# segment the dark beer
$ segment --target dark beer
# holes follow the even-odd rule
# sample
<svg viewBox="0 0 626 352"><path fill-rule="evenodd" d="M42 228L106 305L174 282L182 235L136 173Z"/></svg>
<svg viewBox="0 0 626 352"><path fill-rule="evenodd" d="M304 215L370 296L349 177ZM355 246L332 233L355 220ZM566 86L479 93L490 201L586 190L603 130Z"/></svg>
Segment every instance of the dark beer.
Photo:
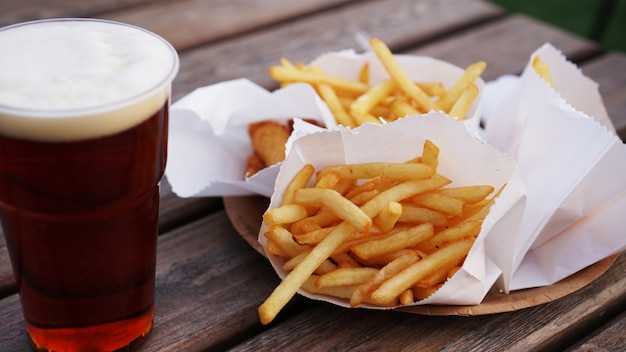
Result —
<svg viewBox="0 0 626 352"><path fill-rule="evenodd" d="M143 341L151 329L154 313L155 268L159 201L159 182L166 166L169 86L177 67L177 59L171 60L167 72L161 73L160 85L148 87L146 94L133 94L132 99L119 98L123 103L105 101L96 109L81 113L82 106L75 109L65 106L48 116L36 109L30 116L0 99L0 217L9 252L28 333L36 349L72 351L111 351L132 348Z"/></svg>

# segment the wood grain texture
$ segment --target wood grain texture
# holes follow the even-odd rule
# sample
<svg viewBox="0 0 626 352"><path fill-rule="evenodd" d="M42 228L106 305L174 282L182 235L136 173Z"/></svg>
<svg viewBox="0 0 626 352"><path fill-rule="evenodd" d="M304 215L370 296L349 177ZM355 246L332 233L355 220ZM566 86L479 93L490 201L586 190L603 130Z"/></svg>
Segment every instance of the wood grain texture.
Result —
<svg viewBox="0 0 626 352"><path fill-rule="evenodd" d="M93 17L103 12L107 11L118 10L126 7L159 2L167 2L167 0L97 0L82 1L62 0L48 0L44 1L36 0L30 0L8 1L4 0L0 2L0 27L20 22L40 19L60 17Z"/></svg>
<svg viewBox="0 0 626 352"><path fill-rule="evenodd" d="M567 349L567 352L600 352L623 351L626 345L626 307L624 307L622 314L595 330L591 335L585 338L570 349Z"/></svg>
<svg viewBox="0 0 626 352"><path fill-rule="evenodd" d="M485 316L463 317L458 316L444 317L423 316L391 311L372 311L334 307L328 304L318 305L290 319L288 324L276 324L266 331L236 347L232 351L265 350L297 351L302 346L311 346L309 351L348 350L370 351L385 350L394 346L394 350L417 351L552 351L560 350L572 343L606 314L617 314L616 310L623 306L626 300L626 277L622 274L626 268L626 255L622 255L611 269L594 283L573 294L547 304L518 311Z"/></svg>
<svg viewBox="0 0 626 352"><path fill-rule="evenodd" d="M423 42L454 29L501 15L500 10L482 1L468 0L455 1L453 6L448 1L428 0L417 1L407 0L359 1L349 7L340 7L332 11L312 15L298 20L280 23L270 28L264 28L242 37L234 37L229 40L195 48L181 53L181 65L180 72L174 82L173 95L174 101L198 87L222 81L245 77L269 89L277 88L277 83L272 80L268 72L269 66L276 64L284 57L294 62L308 62L324 52L350 49L361 50L358 40L362 34L380 37L394 49L413 43Z"/></svg>
<svg viewBox="0 0 626 352"><path fill-rule="evenodd" d="M571 61L580 62L587 58L601 53L601 49L597 44L564 31L555 28L533 19L519 15L504 18L498 21L491 22L451 36L445 40L437 41L414 50L409 51L409 53L436 57L453 63L461 67L465 67L474 62L481 60L487 62L487 67L482 76L485 81L493 80L504 74L518 74L522 72L531 54L542 45L547 42L551 43L565 54Z"/></svg>
<svg viewBox="0 0 626 352"><path fill-rule="evenodd" d="M184 1L156 2L142 6L104 14L100 17L137 25L159 34L172 43L175 48L182 50L241 33L316 11L332 8L354 0L320 0L316 1L302 0L214 0L210 1L202 0L188 0Z"/></svg>

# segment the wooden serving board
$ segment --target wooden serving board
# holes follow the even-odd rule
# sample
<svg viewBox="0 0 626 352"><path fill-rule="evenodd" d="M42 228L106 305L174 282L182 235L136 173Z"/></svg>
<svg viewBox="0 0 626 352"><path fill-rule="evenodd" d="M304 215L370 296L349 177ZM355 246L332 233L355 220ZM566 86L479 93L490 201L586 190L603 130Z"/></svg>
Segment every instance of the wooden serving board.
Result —
<svg viewBox="0 0 626 352"><path fill-rule="evenodd" d="M491 314L514 311L535 306L553 301L579 290L599 277L615 262L619 255L617 254L598 262L552 285L548 286L514 291L508 294L502 293L495 289L488 293L481 304L468 306L444 305L421 305L398 308L396 310L418 314L443 316L452 315L470 316ZM265 254L257 239L263 213L269 205L269 199L261 196L243 196L241 197L224 197L224 206L230 220L237 231L253 248L263 255Z"/></svg>

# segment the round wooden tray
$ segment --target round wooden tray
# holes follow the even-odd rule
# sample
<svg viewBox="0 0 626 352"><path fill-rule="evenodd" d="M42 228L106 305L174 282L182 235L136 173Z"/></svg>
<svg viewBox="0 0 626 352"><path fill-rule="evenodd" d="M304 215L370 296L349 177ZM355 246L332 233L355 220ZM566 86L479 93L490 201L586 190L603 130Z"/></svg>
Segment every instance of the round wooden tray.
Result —
<svg viewBox="0 0 626 352"><path fill-rule="evenodd" d="M430 315L462 315L467 316L491 314L514 311L550 302L572 293L580 289L602 275L615 261L619 255L617 254L598 262L552 285L541 287L514 291L508 294L501 293L494 289L488 293L481 304L469 306L430 305L422 305L398 308L397 310L419 314ZM244 196L240 197L224 197L224 206L231 222L240 235L256 250L263 255L265 255L261 245L257 241L262 215L269 205L269 199L261 196Z"/></svg>

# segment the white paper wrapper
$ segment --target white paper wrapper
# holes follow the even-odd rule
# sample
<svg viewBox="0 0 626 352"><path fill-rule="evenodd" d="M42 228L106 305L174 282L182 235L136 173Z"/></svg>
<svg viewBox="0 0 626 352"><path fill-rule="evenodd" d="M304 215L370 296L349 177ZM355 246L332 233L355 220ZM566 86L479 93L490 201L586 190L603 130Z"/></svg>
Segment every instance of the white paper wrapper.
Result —
<svg viewBox="0 0 626 352"><path fill-rule="evenodd" d="M325 103L319 98L311 86L306 84L292 84L285 88L270 92L246 79L239 79L220 83L197 89L172 105L170 116L170 124L168 144L168 161L165 173L174 193L181 197L224 196L258 194L269 197L272 193L279 165L274 165L260 171L248 180L244 179L246 160L253 152L247 128L250 123L270 119L284 121L293 118L304 118L316 120L331 128L336 125L333 117Z"/></svg>
<svg viewBox="0 0 626 352"><path fill-rule="evenodd" d="M247 127L250 123L268 119L286 120L292 118L309 118L322 122L330 130L337 125L327 106L309 85L297 84L271 92L245 79L239 79L199 88L172 105L170 112L170 129L168 161L165 173L174 193L181 197L226 196L258 194L269 197L272 193L277 172L280 165L274 165L264 169L249 179L244 179L246 160L252 152ZM369 61L371 83L375 84L388 77L384 68L373 53L357 54L353 50L323 54L312 62L330 75L356 80L363 65ZM398 62L414 81L441 82L448 88L460 77L464 70L446 62L428 57L396 55ZM463 122L475 132L478 128L484 83L480 78L476 83L480 92Z"/></svg>
<svg viewBox="0 0 626 352"><path fill-rule="evenodd" d="M527 198L521 223L515 230L492 232L486 240L488 253L504 273L497 285L507 291L553 284L585 267L626 248L626 237L620 221L626 211L626 147L615 134L597 89L597 84L585 76L556 49L551 44L546 44L533 53L522 75L517 79L508 77L493 83L502 86L507 93L498 107L492 106L487 111L484 138L502 151L515 157L525 186ZM535 54L548 63L554 83L554 90L539 77L530 64ZM487 90L497 91L496 86Z"/></svg>
<svg viewBox="0 0 626 352"><path fill-rule="evenodd" d="M523 200L524 190L520 180L515 174L515 162L494 148L476 138L465 126L441 113L431 113L423 116L411 116L386 125L364 125L353 130L346 129L328 130L303 136L294 142L291 150L282 166L276 182L276 189L271 199L270 208L276 207L280 202L287 184L305 164L310 163L318 170L323 166L376 161L403 162L421 154L424 141L429 138L440 148L438 172L454 181L449 187L482 184L489 184L498 189L507 183L505 190L492 208L488 217L483 223L483 227L462 268L434 295L418 304L479 304L500 274L499 269L487 257L483 240L488 232L502 223L518 223L521 214L508 211ZM267 254L277 273L283 278L287 273L282 269L283 259ZM305 296L331 302L345 307L349 306L347 301L301 292ZM262 227L259 234L259 241L264 247L268 244L263 234L267 228Z"/></svg>

